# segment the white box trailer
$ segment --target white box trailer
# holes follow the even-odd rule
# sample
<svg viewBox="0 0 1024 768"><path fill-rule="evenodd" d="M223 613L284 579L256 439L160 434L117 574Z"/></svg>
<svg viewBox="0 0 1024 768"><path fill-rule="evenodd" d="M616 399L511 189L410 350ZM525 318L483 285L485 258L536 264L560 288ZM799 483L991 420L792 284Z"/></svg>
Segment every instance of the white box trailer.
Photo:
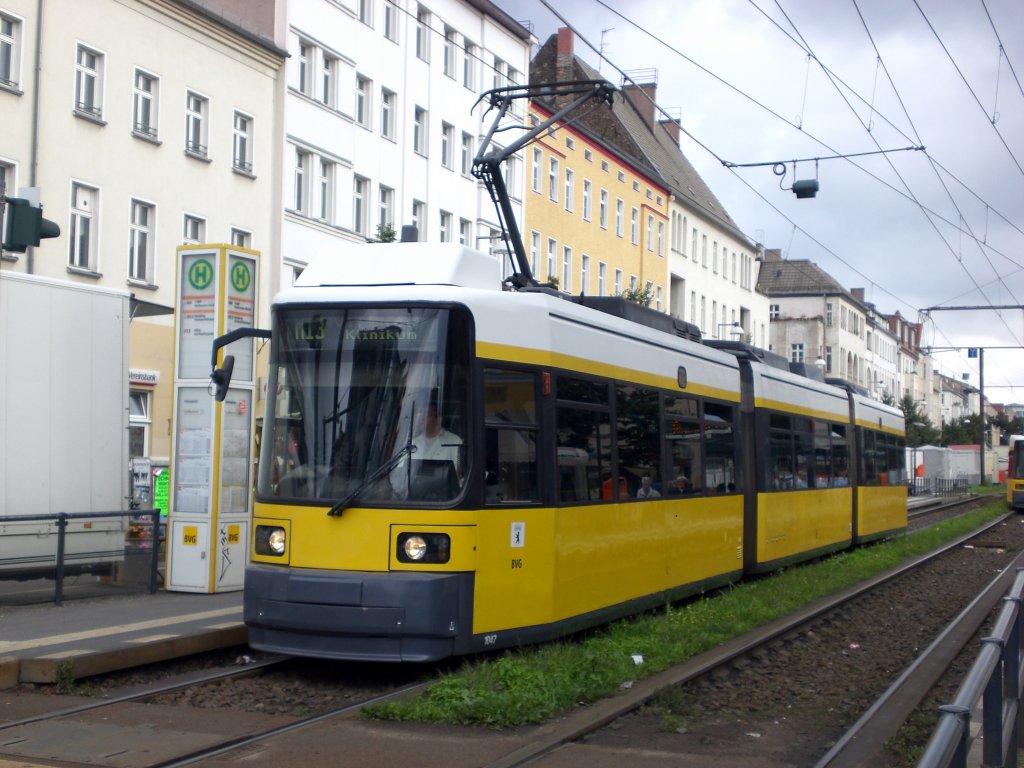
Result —
<svg viewBox="0 0 1024 768"><path fill-rule="evenodd" d="M128 338L130 293L0 270L0 578L28 578L52 573L56 562L56 526L52 520L26 519L63 513L119 512L128 508ZM123 559L126 516L68 520L64 553L66 572L104 572Z"/></svg>

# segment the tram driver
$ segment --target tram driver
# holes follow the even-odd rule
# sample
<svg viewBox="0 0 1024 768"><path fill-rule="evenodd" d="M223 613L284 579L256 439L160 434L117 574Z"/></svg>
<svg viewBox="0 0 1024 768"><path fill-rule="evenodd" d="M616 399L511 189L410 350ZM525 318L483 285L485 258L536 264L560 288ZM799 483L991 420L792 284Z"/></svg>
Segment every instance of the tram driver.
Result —
<svg viewBox="0 0 1024 768"><path fill-rule="evenodd" d="M392 488L401 497L426 500L444 500L454 497L462 483L463 473L463 441L458 435L443 427L439 413L437 396L431 398L427 406L420 431L412 438L413 452L398 464L390 476Z"/></svg>

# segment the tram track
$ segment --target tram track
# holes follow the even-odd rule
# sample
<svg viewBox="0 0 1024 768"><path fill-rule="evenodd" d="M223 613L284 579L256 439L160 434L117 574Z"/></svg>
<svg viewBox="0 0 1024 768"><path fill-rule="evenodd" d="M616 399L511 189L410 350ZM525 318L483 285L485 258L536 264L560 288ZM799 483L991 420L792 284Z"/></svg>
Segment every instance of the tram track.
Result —
<svg viewBox="0 0 1024 768"><path fill-rule="evenodd" d="M618 695L577 710L550 723L530 730L528 738L513 740L506 754L492 749L489 761L466 763L455 761L453 765L485 765L489 768L509 768L533 764L552 768L584 764L571 751L610 724L616 725L665 691L714 675L717 670L726 669L768 645L788 642L794 634L879 586L947 553L966 546L971 539L998 527L1015 516L1008 515L935 551L814 604L792 615L773 622L673 668L636 682ZM118 763L135 768L191 765L208 760L241 762L255 759L252 749L270 748L278 737L286 740L289 733L336 720L350 721L365 706L392 698L411 694L426 684L418 682L383 691L383 685L363 697L304 716L287 716L287 722L249 716L252 723L244 732L227 733L195 747L167 754L167 750L157 759ZM142 701L165 701L164 710L176 706L167 695L195 686L254 675L278 667L287 657L273 657L236 669L203 671L137 689L113 691L102 700L0 724L0 755L16 755L16 748L9 752L2 746L15 740L4 736L17 733L17 726L27 726L61 717L72 719L106 707L110 714L101 719L107 727L124 717L130 723L142 717L114 705L131 706ZM81 765L109 765L114 763L82 760ZM865 736L850 737L850 743L863 743ZM950 511L970 500L944 506ZM830 762L829 768L857 763ZM159 706L148 718L160 717ZM470 738L487 739L487 733ZM217 712L208 716L216 720Z"/></svg>

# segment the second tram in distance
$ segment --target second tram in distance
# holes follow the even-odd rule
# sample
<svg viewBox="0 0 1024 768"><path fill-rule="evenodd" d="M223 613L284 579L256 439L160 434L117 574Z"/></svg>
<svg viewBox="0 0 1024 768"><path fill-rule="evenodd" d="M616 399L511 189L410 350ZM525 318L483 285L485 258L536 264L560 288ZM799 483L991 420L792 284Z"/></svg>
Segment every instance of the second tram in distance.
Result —
<svg viewBox="0 0 1024 768"><path fill-rule="evenodd" d="M772 357L743 344L704 345L691 325L619 299L560 295L549 289L504 291L498 258L456 245L403 243L356 246L317 259L273 302L270 363L250 562L245 578L244 615L252 647L280 653L341 659L423 661L547 640L741 578L901 531L906 527L906 487L902 414L880 402L764 362Z"/></svg>

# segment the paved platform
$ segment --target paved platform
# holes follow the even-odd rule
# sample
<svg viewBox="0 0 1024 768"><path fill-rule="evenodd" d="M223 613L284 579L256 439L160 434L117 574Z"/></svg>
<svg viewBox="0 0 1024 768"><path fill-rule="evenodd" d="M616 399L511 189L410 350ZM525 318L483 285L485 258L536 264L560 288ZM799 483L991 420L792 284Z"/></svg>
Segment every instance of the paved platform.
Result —
<svg viewBox="0 0 1024 768"><path fill-rule="evenodd" d="M246 644L248 635L242 619L242 592L212 594L162 592L69 601L59 605L0 606L0 689L22 682L53 683L60 677L73 679L220 648Z"/></svg>

